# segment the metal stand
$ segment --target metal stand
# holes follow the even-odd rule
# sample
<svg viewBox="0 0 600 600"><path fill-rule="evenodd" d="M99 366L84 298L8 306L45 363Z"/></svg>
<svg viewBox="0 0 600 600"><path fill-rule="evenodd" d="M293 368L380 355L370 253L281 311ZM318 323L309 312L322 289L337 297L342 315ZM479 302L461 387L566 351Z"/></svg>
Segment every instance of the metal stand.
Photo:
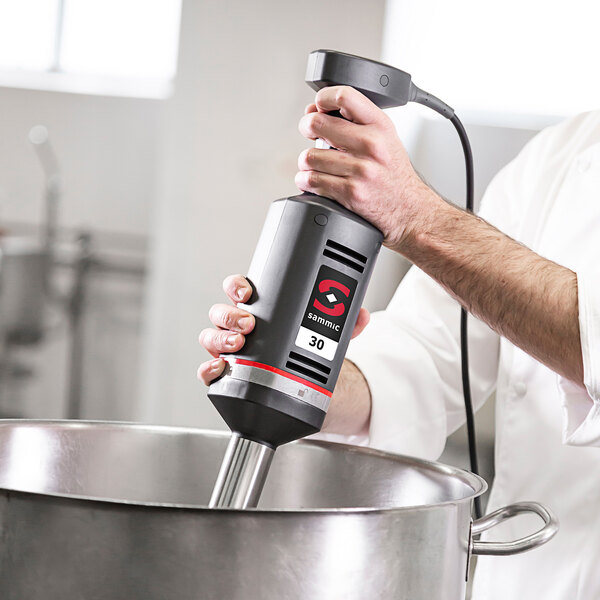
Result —
<svg viewBox="0 0 600 600"><path fill-rule="evenodd" d="M78 237L78 255L74 267L75 271L74 280L69 302L70 355L69 360L69 381L67 405L67 419L80 419L82 410L83 376L85 342L84 327L84 317L86 305L87 277L93 264L93 260L91 248L91 235L85 231Z"/></svg>
<svg viewBox="0 0 600 600"><path fill-rule="evenodd" d="M226 451L210 502L208 507L217 508L255 508L258 503L275 450L270 447L242 437L238 433L233 433Z"/></svg>

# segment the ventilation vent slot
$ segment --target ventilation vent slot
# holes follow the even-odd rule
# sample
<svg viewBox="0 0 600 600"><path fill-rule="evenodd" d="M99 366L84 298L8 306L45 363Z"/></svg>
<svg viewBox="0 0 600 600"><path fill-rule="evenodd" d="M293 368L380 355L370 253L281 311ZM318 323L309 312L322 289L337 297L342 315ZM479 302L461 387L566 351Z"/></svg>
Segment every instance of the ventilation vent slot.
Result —
<svg viewBox="0 0 600 600"><path fill-rule="evenodd" d="M323 255L331 259L339 262L361 273L364 273L364 265L367 261L367 257L343 245L331 240L327 240Z"/></svg>
<svg viewBox="0 0 600 600"><path fill-rule="evenodd" d="M325 249L323 255L331 259L339 262L361 273L364 271L364 267L349 259L343 256Z"/></svg>
<svg viewBox="0 0 600 600"><path fill-rule="evenodd" d="M308 358L293 351L290 351L289 358L298 362L304 363L304 364L323 372L327 375L329 375L332 369L312 359Z"/></svg>
<svg viewBox="0 0 600 600"><path fill-rule="evenodd" d="M327 246L339 252L343 253L356 260L364 264L368 261L367 257L343 245L331 240L327 240L326 245Z"/></svg>
<svg viewBox="0 0 600 600"><path fill-rule="evenodd" d="M286 368L301 374L305 376L315 380L322 384L327 384L328 378L324 375L320 374L309 368L299 364L289 361L286 362Z"/></svg>

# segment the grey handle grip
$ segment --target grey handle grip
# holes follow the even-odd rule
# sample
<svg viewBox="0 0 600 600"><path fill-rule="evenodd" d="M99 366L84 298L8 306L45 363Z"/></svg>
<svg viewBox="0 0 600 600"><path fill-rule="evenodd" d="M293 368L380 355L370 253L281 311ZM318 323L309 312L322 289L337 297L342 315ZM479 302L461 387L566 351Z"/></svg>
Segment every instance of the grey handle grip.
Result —
<svg viewBox="0 0 600 600"><path fill-rule="evenodd" d="M476 535L490 529L505 520L521 514L530 513L537 514L544 522L544 526L538 531L525 537L509 542L498 542L472 541L471 550L473 555L492 555L501 556L512 555L531 550L545 544L557 533L559 525L557 519L550 510L535 502L523 502L504 507L472 523L472 535Z"/></svg>

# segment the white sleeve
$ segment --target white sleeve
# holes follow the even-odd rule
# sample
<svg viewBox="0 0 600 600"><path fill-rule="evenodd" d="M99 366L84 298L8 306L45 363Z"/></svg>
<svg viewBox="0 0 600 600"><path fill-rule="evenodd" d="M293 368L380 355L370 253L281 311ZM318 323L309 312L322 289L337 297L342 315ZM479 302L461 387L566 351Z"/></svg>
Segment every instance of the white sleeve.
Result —
<svg viewBox="0 0 600 600"><path fill-rule="evenodd" d="M349 345L348 358L355 363L365 376L371 391L372 408L368 439L363 441L375 448L436 460L443 450L447 436L464 422L464 408L460 367L460 349L459 340L460 306L438 284L416 267L412 267L402 282L386 310L373 314L371 322L364 332ZM469 340L471 384L474 405L478 407L487 399L495 386L498 364L499 338L488 326L469 316ZM356 442L361 440L354 438L348 441Z"/></svg>
<svg viewBox="0 0 600 600"><path fill-rule="evenodd" d="M580 336L584 371L584 388L558 375L558 382L565 418L563 432L563 443L576 446L593 446L600 447L600 283L600 273L577 273Z"/></svg>

